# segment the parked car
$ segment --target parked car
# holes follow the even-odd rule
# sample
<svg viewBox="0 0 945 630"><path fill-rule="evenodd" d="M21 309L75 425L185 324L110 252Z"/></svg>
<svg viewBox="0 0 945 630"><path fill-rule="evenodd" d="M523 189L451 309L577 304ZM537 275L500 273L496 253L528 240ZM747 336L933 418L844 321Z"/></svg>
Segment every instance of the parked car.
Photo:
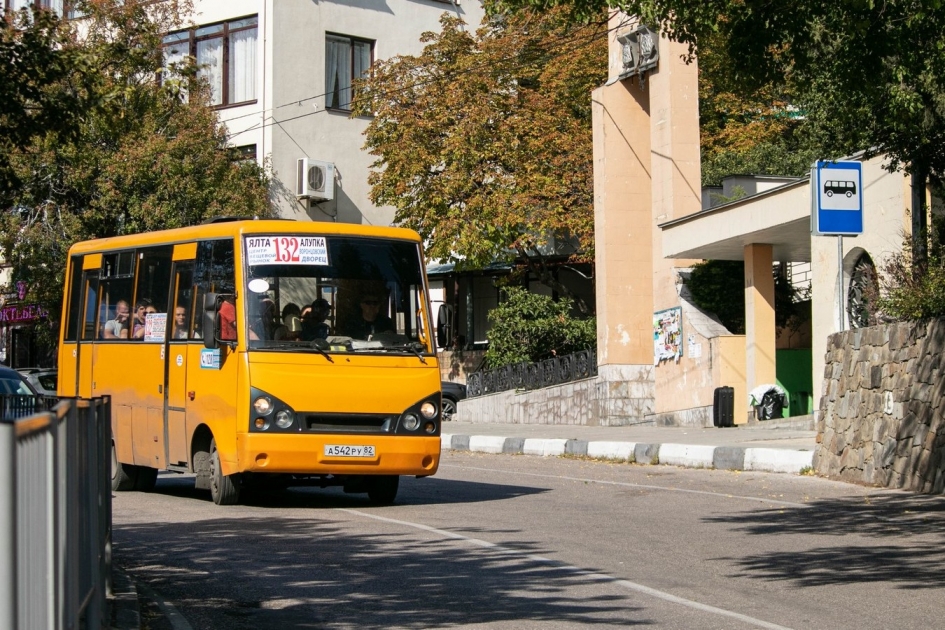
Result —
<svg viewBox="0 0 945 630"><path fill-rule="evenodd" d="M23 375L37 393L44 396L57 396L57 390L58 371L54 368L21 368L16 371Z"/></svg>
<svg viewBox="0 0 945 630"><path fill-rule="evenodd" d="M467 392L466 385L447 381L441 381L442 401L442 415L444 421L450 421L457 410L457 405L458 401L466 398Z"/></svg>
<svg viewBox="0 0 945 630"><path fill-rule="evenodd" d="M0 366L0 418L10 420L29 416L36 412L41 405L41 401L36 392L23 375L11 368Z"/></svg>

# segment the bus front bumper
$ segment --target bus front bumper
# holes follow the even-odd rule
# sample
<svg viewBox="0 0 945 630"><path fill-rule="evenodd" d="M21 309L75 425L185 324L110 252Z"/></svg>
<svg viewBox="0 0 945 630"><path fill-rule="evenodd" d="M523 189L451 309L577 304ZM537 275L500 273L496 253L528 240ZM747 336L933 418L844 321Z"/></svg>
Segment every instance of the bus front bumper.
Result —
<svg viewBox="0 0 945 630"><path fill-rule="evenodd" d="M237 472L306 474L317 475L358 475L362 474L427 476L437 472L441 446L440 437L353 435L256 434L237 434ZM372 455L365 447L373 447ZM347 454L327 454L331 451Z"/></svg>

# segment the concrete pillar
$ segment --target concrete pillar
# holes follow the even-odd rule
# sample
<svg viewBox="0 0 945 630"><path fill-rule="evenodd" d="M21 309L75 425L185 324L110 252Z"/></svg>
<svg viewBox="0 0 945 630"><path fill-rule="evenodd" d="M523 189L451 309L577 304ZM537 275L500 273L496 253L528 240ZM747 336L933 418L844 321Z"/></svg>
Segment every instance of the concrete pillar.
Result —
<svg viewBox="0 0 945 630"><path fill-rule="evenodd" d="M744 250L745 310L746 322L746 385L749 392L758 385L776 383L776 334L773 266L773 247L769 244L756 244L745 245Z"/></svg>
<svg viewBox="0 0 945 630"><path fill-rule="evenodd" d="M595 209L596 297L598 332L598 364L651 364L653 352L651 316L653 300L653 243L651 222L650 131L648 96L637 82L623 81L596 90L592 93Z"/></svg>

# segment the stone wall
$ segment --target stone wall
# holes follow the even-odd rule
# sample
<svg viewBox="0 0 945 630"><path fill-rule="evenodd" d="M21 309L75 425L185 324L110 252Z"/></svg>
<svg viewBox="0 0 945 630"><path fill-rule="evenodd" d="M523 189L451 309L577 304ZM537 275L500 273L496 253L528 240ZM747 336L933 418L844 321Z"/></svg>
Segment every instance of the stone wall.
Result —
<svg viewBox="0 0 945 630"><path fill-rule="evenodd" d="M924 492L942 493L945 488L945 426L943 419L945 391L945 361L941 357L945 339L945 319L874 326L838 333L829 337L818 425L819 447L813 460L817 473L847 481Z"/></svg>
<svg viewBox="0 0 945 630"><path fill-rule="evenodd" d="M653 366L599 366L599 376L535 390L512 390L466 399L459 402L455 421L478 423L545 424L602 426L646 425L712 427L711 407L657 414L653 410Z"/></svg>
<svg viewBox="0 0 945 630"><path fill-rule="evenodd" d="M461 383L466 384L467 374L482 369L483 359L486 351L459 350L449 351L444 350L438 353L438 357L441 375L441 380Z"/></svg>

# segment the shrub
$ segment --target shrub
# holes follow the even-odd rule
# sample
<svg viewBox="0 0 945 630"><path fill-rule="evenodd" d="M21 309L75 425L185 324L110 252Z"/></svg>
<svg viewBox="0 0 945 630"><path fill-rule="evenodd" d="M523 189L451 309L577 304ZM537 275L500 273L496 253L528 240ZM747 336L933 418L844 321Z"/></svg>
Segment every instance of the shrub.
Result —
<svg viewBox="0 0 945 630"><path fill-rule="evenodd" d="M531 293L520 287L509 287L504 290L505 298L499 306L490 312L489 348L485 356L488 367L493 368L516 363L541 361L556 355L560 356L596 347L596 322L595 318L579 319L570 316L572 300L565 298L556 302L547 296Z"/></svg>
<svg viewBox="0 0 945 630"><path fill-rule="evenodd" d="M945 247L937 237L936 244L930 247L925 261L917 264L913 259L910 239L905 239L902 251L888 257L882 265L878 283L879 295L867 301L871 312L871 320L876 321L890 320L903 321L945 316ZM941 230L936 230L937 234L941 234Z"/></svg>

